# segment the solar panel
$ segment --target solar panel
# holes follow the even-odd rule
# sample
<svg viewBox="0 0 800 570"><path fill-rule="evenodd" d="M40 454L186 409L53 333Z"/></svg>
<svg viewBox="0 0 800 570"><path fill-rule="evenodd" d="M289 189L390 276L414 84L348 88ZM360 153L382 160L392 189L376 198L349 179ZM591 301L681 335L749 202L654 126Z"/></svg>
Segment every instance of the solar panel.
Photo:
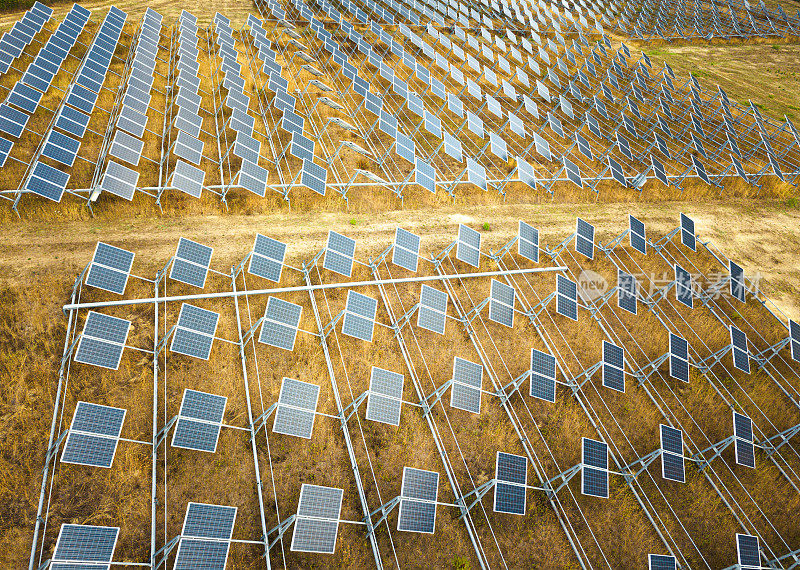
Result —
<svg viewBox="0 0 800 570"><path fill-rule="evenodd" d="M4 166L8 157L9 156L14 145L14 143L4 138L0 137L0 169Z"/></svg>
<svg viewBox="0 0 800 570"><path fill-rule="evenodd" d="M489 307L489 319L493 321L509 327L513 327L514 315L514 308L515 292L513 287L492 278L491 283Z"/></svg>
<svg viewBox="0 0 800 570"><path fill-rule="evenodd" d="M488 189L486 177L486 169L476 161L469 157L466 160L467 166L467 175L468 181L485 191Z"/></svg>
<svg viewBox="0 0 800 570"><path fill-rule="evenodd" d="M420 304L417 317L417 326L424 329L443 335L445 332L448 297L446 293L424 284L421 286L420 299Z"/></svg>
<svg viewBox="0 0 800 570"><path fill-rule="evenodd" d="M790 336L791 352L792 357L795 361L800 362L800 324L790 320L789 323Z"/></svg>
<svg viewBox="0 0 800 570"><path fill-rule="evenodd" d="M68 167L73 166L80 145L80 141L52 129L48 134L41 153L42 155Z"/></svg>
<svg viewBox="0 0 800 570"><path fill-rule="evenodd" d="M69 173L65 172L41 162L37 161L34 166L25 186L26 190L56 202L60 202L70 177Z"/></svg>
<svg viewBox="0 0 800 570"><path fill-rule="evenodd" d="M685 473L683 451L683 438L682 431L660 423L660 437L662 453L662 478L683 483L685 482Z"/></svg>
<svg viewBox="0 0 800 570"><path fill-rule="evenodd" d="M580 218L577 218L576 227L576 236L575 247L577 252L580 253L589 259L593 259L594 249L594 239L595 227Z"/></svg>
<svg viewBox="0 0 800 570"><path fill-rule="evenodd" d="M171 445L175 447L215 453L227 401L227 397L197 391L185 388Z"/></svg>
<svg viewBox="0 0 800 570"><path fill-rule="evenodd" d="M635 315L637 314L637 298L638 282L634 276L618 268L618 307Z"/></svg>
<svg viewBox="0 0 800 570"><path fill-rule="evenodd" d="M269 296L260 335L259 342L281 349L292 351L295 343L302 311L302 307L275 297Z"/></svg>
<svg viewBox="0 0 800 570"><path fill-rule="evenodd" d="M479 267L480 255L480 247L481 237L480 233L460 223L459 228L456 250L456 258L459 260L477 268Z"/></svg>
<svg viewBox="0 0 800 570"><path fill-rule="evenodd" d="M747 535L736 533L737 551L737 556L739 567L743 570L761 568L759 541L757 536Z"/></svg>
<svg viewBox="0 0 800 570"><path fill-rule="evenodd" d="M557 313L573 320L577 322L577 284L569 279L561 275L557 275L557 292L556 299L557 303L556 307Z"/></svg>
<svg viewBox="0 0 800 570"><path fill-rule="evenodd" d="M195 165L199 165L203 157L202 153L204 144L201 140L183 131L179 130L175 139L173 150L175 155ZM197 173L193 173L194 179L198 178Z"/></svg>
<svg viewBox="0 0 800 570"><path fill-rule="evenodd" d="M172 186L177 189L193 197L198 198L201 196L205 175L205 171L182 160L176 160L172 178Z"/></svg>
<svg viewBox="0 0 800 570"><path fill-rule="evenodd" d="M670 333L669 348L670 376L685 382L689 382L688 346L687 341L680 336Z"/></svg>
<svg viewBox="0 0 800 570"><path fill-rule="evenodd" d="M278 283L280 279L285 258L286 248L286 244L258 233L256 236L248 268L248 272L252 274L269 280Z"/></svg>
<svg viewBox="0 0 800 570"><path fill-rule="evenodd" d="M121 359L131 322L126 320L89 310L84 328L75 353L75 361L96 366L117 370Z"/></svg>
<svg viewBox="0 0 800 570"><path fill-rule="evenodd" d="M735 456L736 464L755 469L752 420L744 415L733 411L733 420L735 444Z"/></svg>
<svg viewBox="0 0 800 570"><path fill-rule="evenodd" d="M413 272L417 272L420 248L420 236L401 228L396 229L392 260L394 264Z"/></svg>
<svg viewBox="0 0 800 570"><path fill-rule="evenodd" d="M330 270L345 276L350 277L352 272L356 241L336 232L329 231L328 238L323 261L323 268Z"/></svg>
<svg viewBox="0 0 800 570"><path fill-rule="evenodd" d="M746 294L747 290L744 275L744 270L737 264L732 261L729 262L730 274L730 291L732 296L742 302L746 302Z"/></svg>
<svg viewBox="0 0 800 570"><path fill-rule="evenodd" d="M451 390L450 406L459 409L470 412L479 414L481 406L483 367L479 364L474 363L459 357L454 357L453 382Z"/></svg>
<svg viewBox="0 0 800 570"><path fill-rule="evenodd" d="M693 308L692 278L688 271L685 270L675 263L675 284L676 300L681 303L690 308Z"/></svg>
<svg viewBox="0 0 800 570"><path fill-rule="evenodd" d="M214 312L191 305L183 302L170 347L172 352L206 360L208 360L213 343L215 333L219 319L219 314Z"/></svg>
<svg viewBox="0 0 800 570"><path fill-rule="evenodd" d="M693 251L696 251L695 224L693 220L681 212L680 217L680 223L681 241L683 245L689 248Z"/></svg>
<svg viewBox="0 0 800 570"><path fill-rule="evenodd" d="M132 200L134 195L139 176L138 172L113 161L109 161L100 186L102 190L128 200Z"/></svg>
<svg viewBox="0 0 800 570"><path fill-rule="evenodd" d="M633 216L629 214L630 245L634 249L645 255L647 254L647 246L644 223Z"/></svg>
<svg viewBox="0 0 800 570"><path fill-rule="evenodd" d="M436 193L436 171L434 167L419 157L416 158L415 178L415 182L432 193Z"/></svg>
<svg viewBox="0 0 800 570"><path fill-rule="evenodd" d="M213 248L206 246L185 238L181 237L176 252L171 269L169 278L196 287L203 288L209 270L211 257L213 253Z"/></svg>
<svg viewBox="0 0 800 570"><path fill-rule="evenodd" d="M61 458L62 462L89 466L110 468L113 462L123 423L127 410L80 401L77 406Z"/></svg>
<svg viewBox="0 0 800 570"><path fill-rule="evenodd" d="M409 467L404 467L401 491L401 498L398 519L397 531L404 531L430 534L434 533L438 492L438 473Z"/></svg>
<svg viewBox="0 0 800 570"><path fill-rule="evenodd" d="M398 373L373 366L371 370L371 375L366 414L366 419L391 425L398 426L400 421L404 376Z"/></svg>
<svg viewBox="0 0 800 570"><path fill-rule="evenodd" d="M608 471L607 444L584 437L582 441L582 494L592 496L603 498L608 498Z"/></svg>
<svg viewBox="0 0 800 570"><path fill-rule="evenodd" d="M190 502L187 507L181 538L175 560L174 569L187 570L201 568L212 570L225 570L230 542L237 511L236 507L196 503Z"/></svg>
<svg viewBox="0 0 800 570"><path fill-rule="evenodd" d="M72 524L61 524L52 559L52 568L58 563L61 568L65 570L79 569L89 567L98 569L107 568L112 559L119 532L119 527L110 527Z"/></svg>
<svg viewBox="0 0 800 570"><path fill-rule="evenodd" d="M747 345L747 335L739 329L733 326L730 327L733 362L735 368L743 372L750 373L749 356Z"/></svg>
<svg viewBox="0 0 800 570"><path fill-rule="evenodd" d="M305 484L302 484L291 545L291 551L333 554L335 550L343 493L342 489Z"/></svg>
<svg viewBox="0 0 800 570"><path fill-rule="evenodd" d="M496 458L496 480L494 492L494 512L521 515L525 515L526 509L527 457L502 452L498 452Z"/></svg>
<svg viewBox="0 0 800 570"><path fill-rule="evenodd" d="M108 154L135 166L139 164L143 148L144 142L122 130L118 130L115 135ZM179 132L179 138L186 133Z"/></svg>
<svg viewBox="0 0 800 570"><path fill-rule="evenodd" d="M580 171L577 165L565 156L564 155L563 160L567 176L568 179L582 189L583 186Z"/></svg>
<svg viewBox="0 0 800 570"><path fill-rule="evenodd" d="M603 386L625 393L624 367L625 360L624 357L624 352L622 348L606 341L603 341L602 378L602 382Z"/></svg>
<svg viewBox="0 0 800 570"><path fill-rule="evenodd" d="M123 294L128 280L134 257L134 253L98 241L95 252L87 274L86 284L95 287L118 294Z"/></svg>
<svg viewBox="0 0 800 570"><path fill-rule="evenodd" d="M539 262L539 234L537 229L530 225L520 220L518 224L518 254L535 263Z"/></svg>
<svg viewBox="0 0 800 570"><path fill-rule="evenodd" d="M676 570L677 566L675 557L667 555L648 554L648 570Z"/></svg>
<svg viewBox="0 0 800 570"><path fill-rule="evenodd" d="M373 337L378 300L349 289L344 315L342 327L342 333L349 336L363 340L367 342L371 342Z"/></svg>
<svg viewBox="0 0 800 570"><path fill-rule="evenodd" d="M318 385L284 377L282 383L272 432L310 439L312 434L320 388Z"/></svg>

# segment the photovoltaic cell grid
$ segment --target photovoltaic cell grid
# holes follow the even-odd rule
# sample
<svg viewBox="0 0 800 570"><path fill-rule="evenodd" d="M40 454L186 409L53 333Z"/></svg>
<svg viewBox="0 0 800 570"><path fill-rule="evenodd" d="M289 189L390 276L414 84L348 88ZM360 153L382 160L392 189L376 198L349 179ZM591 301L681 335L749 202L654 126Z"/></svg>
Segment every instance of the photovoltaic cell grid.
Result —
<svg viewBox="0 0 800 570"><path fill-rule="evenodd" d="M86 322L74 358L76 362L117 370L120 362L127 337L131 325L130 321L91 311L87 315Z"/></svg>
<svg viewBox="0 0 800 570"><path fill-rule="evenodd" d="M735 458L736 464L751 468L755 468L752 420L744 415L733 411L733 418L735 445Z"/></svg>
<svg viewBox="0 0 800 570"><path fill-rule="evenodd" d="M401 228L396 229L392 258L392 263L413 272L417 272L420 248L420 238L419 236Z"/></svg>
<svg viewBox="0 0 800 570"><path fill-rule="evenodd" d="M371 372L369 392L367 402L366 419L396 426L399 425L401 412L404 376L398 373L373 366Z"/></svg>
<svg viewBox="0 0 800 570"><path fill-rule="evenodd" d="M175 447L215 453L227 400L226 397L197 391L189 389L185 389L175 428L171 445Z"/></svg>
<svg viewBox="0 0 800 570"><path fill-rule="evenodd" d="M750 372L749 356L747 342L747 335L739 329L731 325L730 331L732 351L733 363L735 368L743 372L748 373Z"/></svg>
<svg viewBox="0 0 800 570"><path fill-rule="evenodd" d="M491 283L489 306L489 319L493 321L508 327L513 327L515 291L511 286L496 280L492 278Z"/></svg>
<svg viewBox="0 0 800 570"><path fill-rule="evenodd" d="M680 225L681 241L683 245L689 248L693 251L696 251L695 224L693 220L681 212L680 217Z"/></svg>
<svg viewBox="0 0 800 570"><path fill-rule="evenodd" d="M259 342L277 348L292 351L296 341L302 311L302 307L276 297L270 296L266 307L260 335Z"/></svg>
<svg viewBox="0 0 800 570"><path fill-rule="evenodd" d="M372 341L374 330L378 303L377 299L349 290L343 319L342 330L343 334L368 342Z"/></svg>
<svg viewBox="0 0 800 570"><path fill-rule="evenodd" d="M177 323L170 347L171 352L202 359L208 360L213 343L215 333L219 319L219 314L214 312L191 305L183 302Z"/></svg>
<svg viewBox="0 0 800 570"><path fill-rule="evenodd" d="M648 570L676 570L676 559L672 556L666 555L648 554Z"/></svg>
<svg viewBox="0 0 800 570"><path fill-rule="evenodd" d="M196 287L203 288L206 280L213 252L213 248L206 246L185 238L181 237L177 249L170 273L169 278Z"/></svg>
<svg viewBox="0 0 800 570"><path fill-rule="evenodd" d="M670 376L684 382L689 382L688 344L688 342L680 336L670 333L669 348L669 356Z"/></svg>
<svg viewBox="0 0 800 570"><path fill-rule="evenodd" d="M622 309L634 315L637 315L637 296L638 282L634 276L618 268L618 306Z"/></svg>
<svg viewBox="0 0 800 570"><path fill-rule="evenodd" d="M662 478L683 483L685 482L685 470L683 452L683 439L681 431L666 425L660 424L660 434L662 454Z"/></svg>
<svg viewBox="0 0 800 570"><path fill-rule="evenodd" d="M101 569L110 567L106 565L112 561L119 531L119 527L113 527L67 524L62 524L57 540L52 559L53 568L57 564L65 570L80 569L88 567Z"/></svg>
<svg viewBox="0 0 800 570"><path fill-rule="evenodd" d="M606 443L583 437L582 440L583 444L582 449L582 494L592 496L603 498L608 498L609 494L608 485L608 468L607 445Z"/></svg>
<svg viewBox="0 0 800 570"><path fill-rule="evenodd" d="M577 218L576 227L575 247L576 251L591 260L594 254L594 239L595 227L580 218Z"/></svg>
<svg viewBox="0 0 800 570"><path fill-rule="evenodd" d="M692 278L690 273L675 263L675 284L676 300L689 308L693 308Z"/></svg>
<svg viewBox="0 0 800 570"><path fill-rule="evenodd" d="M320 388L318 385L284 377L282 383L272 432L310 439L312 434Z"/></svg>
<svg viewBox="0 0 800 570"><path fill-rule="evenodd" d="M85 284L118 294L123 294L129 277L134 257L134 253L98 241Z"/></svg>
<svg viewBox="0 0 800 570"><path fill-rule="evenodd" d="M647 246L644 223L633 216L629 214L629 234L631 247L643 254L647 255Z"/></svg>
<svg viewBox="0 0 800 570"><path fill-rule="evenodd" d="M477 268L479 267L480 257L480 249L481 237L480 233L460 223L456 248L456 258L461 261Z"/></svg>
<svg viewBox="0 0 800 570"><path fill-rule="evenodd" d="M502 452L498 452L496 458L496 477L493 511L502 513L524 515L526 510L527 457Z"/></svg>
<svg viewBox="0 0 800 570"><path fill-rule="evenodd" d="M454 363L451 393L450 406L455 408L474 413L480 413L482 391L482 380L483 370L482 366L459 357L454 357Z"/></svg>
<svg viewBox="0 0 800 570"><path fill-rule="evenodd" d="M557 275L556 307L557 313L573 320L577 322L577 284L569 279L561 275Z"/></svg>
<svg viewBox="0 0 800 570"><path fill-rule="evenodd" d="M280 279L284 263L287 245L283 243L268 237L257 233L248 268L248 272L255 275L277 283Z"/></svg>
<svg viewBox="0 0 800 570"><path fill-rule="evenodd" d="M622 348L606 341L603 341L602 380L603 386L625 393L624 369L624 352Z"/></svg>
<svg viewBox="0 0 800 570"><path fill-rule="evenodd" d="M519 221L518 228L518 254L535 263L539 263L539 234L537 229L523 221Z"/></svg>
<svg viewBox="0 0 800 570"><path fill-rule="evenodd" d="M300 552L323 553L334 554L343 496L343 489L302 484L290 550Z"/></svg>
<svg viewBox="0 0 800 570"><path fill-rule="evenodd" d="M420 299L420 303L417 316L417 326L424 329L443 335L445 334L446 318L448 299L448 295L444 292L424 284L421 286Z"/></svg>
<svg viewBox="0 0 800 570"><path fill-rule="evenodd" d="M335 232L329 231L328 238L323 261L323 268L330 270L345 276L350 277L352 272L356 242L352 239Z"/></svg>
<svg viewBox="0 0 800 570"><path fill-rule="evenodd" d="M742 570L755 569L761 568L759 541L757 536L747 535L736 533L737 553L737 558L739 566Z"/></svg>
<svg viewBox="0 0 800 570"><path fill-rule="evenodd" d="M789 322L790 336L791 353L792 357L795 361L800 362L800 324L790 320Z"/></svg>
<svg viewBox="0 0 800 570"><path fill-rule="evenodd" d="M741 302L746 302L746 294L747 290L744 275L744 270L738 265L732 261L729 262L730 274L730 294Z"/></svg>
<svg viewBox="0 0 800 570"><path fill-rule="evenodd" d="M531 369L530 396L544 400L553 403L555 402L556 382L556 362L553 356L545 352L540 351L536 349L531 349Z"/></svg>
<svg viewBox="0 0 800 570"><path fill-rule="evenodd" d="M77 406L61 458L62 462L89 466L110 468L114 458L126 412L126 410L80 401Z"/></svg>
<svg viewBox="0 0 800 570"><path fill-rule="evenodd" d="M176 570L187 570L200 568L212 570L224 570L226 562L237 511L235 507L194 503L189 502L174 566Z"/></svg>
<svg viewBox="0 0 800 570"><path fill-rule="evenodd" d="M430 534L434 533L438 492L438 473L408 467L404 467L397 530Z"/></svg>

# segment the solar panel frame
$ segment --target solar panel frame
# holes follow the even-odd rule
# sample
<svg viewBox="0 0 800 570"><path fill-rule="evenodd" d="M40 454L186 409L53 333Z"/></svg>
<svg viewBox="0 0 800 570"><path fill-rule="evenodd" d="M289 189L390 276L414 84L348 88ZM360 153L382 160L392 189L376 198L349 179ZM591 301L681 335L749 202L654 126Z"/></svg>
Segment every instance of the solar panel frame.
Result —
<svg viewBox="0 0 800 570"><path fill-rule="evenodd" d="M70 524L62 523L53 553L52 563L69 563L78 564L83 563L87 566L111 562L118 538L120 527L112 527Z"/></svg>
<svg viewBox="0 0 800 570"><path fill-rule="evenodd" d="M174 257L172 266L168 278L203 289L210 267L210 263L213 252L213 248L185 238L181 237Z"/></svg>
<svg viewBox="0 0 800 570"><path fill-rule="evenodd" d="M397 530L402 531L430 534L434 534L438 493L438 473L404 466L401 490Z"/></svg>
<svg viewBox="0 0 800 570"><path fill-rule="evenodd" d="M347 277L351 277L356 244L355 240L338 233L330 230L328 234L327 243L323 260L323 268Z"/></svg>
<svg viewBox="0 0 800 570"><path fill-rule="evenodd" d="M378 304L378 300L350 289L347 297L342 326L342 333L349 336L368 342L372 341L373 337Z"/></svg>
<svg viewBox="0 0 800 570"><path fill-rule="evenodd" d="M290 550L296 552L304 552L333 554L338 533L339 520L343 495L343 489L313 485L303 483L301 489L300 496Z"/></svg>
<svg viewBox="0 0 800 570"><path fill-rule="evenodd" d="M372 366L367 401L366 419L395 426L399 426L402 404L402 399L404 380L404 375L399 373L374 366Z"/></svg>
<svg viewBox="0 0 800 570"><path fill-rule="evenodd" d="M319 385L284 377L282 381L272 432L307 439L312 437L320 389Z"/></svg>
<svg viewBox="0 0 800 570"><path fill-rule="evenodd" d="M473 413L480 414L482 399L482 387L483 369L482 365L467 360L460 357L454 357L453 372L451 391L450 406L454 408Z"/></svg>
<svg viewBox="0 0 800 570"><path fill-rule="evenodd" d="M421 237L407 230L398 227L396 228L395 237L393 248L392 263L409 271L416 272L418 267Z"/></svg>
<svg viewBox="0 0 800 570"><path fill-rule="evenodd" d="M82 363L117 370L119 366L127 337L132 323L126 320L93 311L89 311L85 322L84 329L75 352L74 361Z"/></svg>

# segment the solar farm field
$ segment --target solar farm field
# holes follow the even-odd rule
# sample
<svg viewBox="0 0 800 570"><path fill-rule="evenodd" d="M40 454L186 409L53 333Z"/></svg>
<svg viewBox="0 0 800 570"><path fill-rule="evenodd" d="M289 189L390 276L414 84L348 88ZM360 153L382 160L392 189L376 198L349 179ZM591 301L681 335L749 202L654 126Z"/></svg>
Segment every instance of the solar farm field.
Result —
<svg viewBox="0 0 800 570"><path fill-rule="evenodd" d="M796 74L800 12L788 2L711 1L625 2L258 0L246 3L90 3L32 7L0 17L0 236L0 349L2 432L0 452L0 564L10 568L396 568L792 568L800 565L800 271L798 85Z"/></svg>

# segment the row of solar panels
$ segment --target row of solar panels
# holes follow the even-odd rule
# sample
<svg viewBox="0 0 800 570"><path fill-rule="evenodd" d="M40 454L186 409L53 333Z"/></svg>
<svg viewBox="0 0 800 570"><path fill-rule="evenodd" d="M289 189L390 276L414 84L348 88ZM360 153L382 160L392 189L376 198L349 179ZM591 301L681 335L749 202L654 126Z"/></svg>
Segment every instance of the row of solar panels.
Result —
<svg viewBox="0 0 800 570"><path fill-rule="evenodd" d="M20 19L14 23L11 29L0 37L0 76L8 72L14 62L32 42L34 38L43 28L52 16L54 10L37 1Z"/></svg>

